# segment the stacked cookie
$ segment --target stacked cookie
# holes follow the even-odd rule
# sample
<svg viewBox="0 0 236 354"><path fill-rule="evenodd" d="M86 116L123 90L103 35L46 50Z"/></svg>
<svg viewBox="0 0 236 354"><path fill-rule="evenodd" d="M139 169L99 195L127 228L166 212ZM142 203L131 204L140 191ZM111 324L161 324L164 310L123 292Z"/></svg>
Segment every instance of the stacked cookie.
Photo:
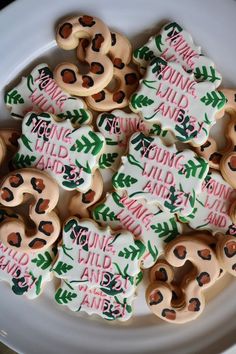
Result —
<svg viewBox="0 0 236 354"><path fill-rule="evenodd" d="M21 121L21 132L0 130L0 161L3 171L1 175L0 214L0 279L8 281L16 294L34 298L41 293L43 284L54 276L62 280L59 288L55 290L55 300L73 311L81 311L98 315L109 320L127 320L132 316L135 297L144 272L150 269L150 282L146 294L147 303L154 314L168 322L183 323L197 318L204 309L204 292L227 272L235 276L236 264L235 214L234 167L234 119L236 108L233 90L218 90L222 79L211 59L203 55L188 32L175 22L166 24L157 35L132 53L132 47L126 37L109 29L100 19L85 15L68 18L59 25L56 34L57 45L64 50L75 50L79 63L87 64L87 73L71 63L61 63L52 71L46 63L38 65L15 87L6 93L5 100L12 117ZM215 141L209 137L211 128L227 112L232 116L226 135L229 141L226 151L217 151ZM177 268L182 268L186 261L193 263L191 271L184 270L180 280L176 281L175 273ZM68 193L68 206L64 198L63 207L69 216L64 221L59 214L58 204ZM30 205L24 216L30 218L32 223L27 223L17 207L22 204ZM7 166L5 158L8 150L11 163ZM204 231L191 233L190 229Z"/></svg>

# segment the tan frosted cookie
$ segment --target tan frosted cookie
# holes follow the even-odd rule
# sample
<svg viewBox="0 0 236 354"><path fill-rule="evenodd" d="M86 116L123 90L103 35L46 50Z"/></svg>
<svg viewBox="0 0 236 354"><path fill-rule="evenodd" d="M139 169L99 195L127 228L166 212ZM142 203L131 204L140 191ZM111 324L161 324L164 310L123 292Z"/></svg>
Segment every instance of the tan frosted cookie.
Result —
<svg viewBox="0 0 236 354"><path fill-rule="evenodd" d="M107 55L111 47L111 36L108 27L98 18L85 15L81 16L70 17L64 20L57 28L56 38L58 46L65 50L72 50L79 46L79 40L83 38L90 38L90 43L86 49L86 51L84 59L89 66L89 72L86 74L80 74L78 67L70 63L62 63L57 66L54 71L54 76L56 81L62 89L64 89L71 94L78 96L90 96L99 92L109 84L113 76L113 64Z"/></svg>
<svg viewBox="0 0 236 354"><path fill-rule="evenodd" d="M231 275L236 276L236 237L232 236L224 235L219 235L221 236L218 241L216 248L216 250L217 256L221 265L224 270L231 274Z"/></svg>
<svg viewBox="0 0 236 354"><path fill-rule="evenodd" d="M16 119L23 119L25 115L29 112L39 113L46 112L56 115L58 120L69 119L73 125L78 126L85 123L88 124L91 120L92 116L90 112L86 109L86 105L82 99L71 96L60 88L53 77L53 73L47 64L43 63L36 66L26 77L22 77L21 81L18 85L5 94L5 103L10 109L12 117Z"/></svg>
<svg viewBox="0 0 236 354"><path fill-rule="evenodd" d="M132 47L129 41L125 36L120 34L114 31L111 35L111 40L112 44L108 54L113 63L114 69L113 80L116 80L115 90L110 90L106 88L99 92L93 95L86 98L86 102L93 110L98 111L109 111L115 109L122 108L128 106L129 102L129 98L131 94L135 91L138 85L139 81L139 76L138 71L129 66L132 58ZM89 40L84 39L80 43L78 47L77 54L80 59L84 60L83 52L89 44Z"/></svg>
<svg viewBox="0 0 236 354"><path fill-rule="evenodd" d="M103 192L103 180L101 174L98 169L96 170L92 178L92 183L90 188L87 192L83 193L78 192L74 195L72 197L69 202L69 206L68 207L70 215L77 216L81 218L89 218L90 216L89 208L93 205L100 199Z"/></svg>
<svg viewBox="0 0 236 354"><path fill-rule="evenodd" d="M82 283L78 283L62 280L60 286L57 290L55 294L55 300L59 305L63 305L68 307L72 311L80 312L84 312L90 315L96 315L101 317L106 320L113 321L113 320L126 321L132 316L133 312L133 308L132 304L134 299L133 295L127 298L119 299L119 297L115 295L111 295L104 292L98 288L89 289L87 285Z"/></svg>
<svg viewBox="0 0 236 354"><path fill-rule="evenodd" d="M161 281L157 281L149 285L146 294L146 299L150 309L155 315L168 322L175 323L185 323L194 320L203 312L205 305L205 300L203 291L213 285L219 277L220 269L219 263L214 253L207 243L197 239L198 238L193 239L186 236L181 236L167 245L165 253L165 260L173 267L178 268L183 266L187 260L191 262L195 270L190 270L182 279L180 287L184 296L184 304L180 307L175 307L173 302L172 285L167 282Z"/></svg>
<svg viewBox="0 0 236 354"><path fill-rule="evenodd" d="M18 146L17 138L18 139L20 135L21 134L17 131L12 129L1 129L0 132L0 165L3 163L5 158L6 158L8 150L10 152L15 152Z"/></svg>
<svg viewBox="0 0 236 354"><path fill-rule="evenodd" d="M105 144L105 139L100 133L94 132L92 128L88 125L83 125L79 128L74 128L69 120L57 122L54 115L46 113L37 114L30 112L24 118L22 124L22 134L19 140L19 150L13 159L13 164L15 168L28 167L36 167L37 169L47 171L59 184L63 189L70 190L77 190L84 193L89 189L92 182L93 171L98 167L98 160Z"/></svg>
<svg viewBox="0 0 236 354"><path fill-rule="evenodd" d="M12 172L4 178L0 188L0 204L13 209L24 202L24 194L27 193L34 197L29 206L29 216L35 225L32 230L25 224L23 220L15 218L5 220L0 226L0 241L8 247L19 251L28 253L33 252L40 252L50 247L55 242L59 235L60 231L60 221L56 213L53 211L57 204L59 197L59 188L55 181L47 174L41 171L34 169L23 169Z"/></svg>

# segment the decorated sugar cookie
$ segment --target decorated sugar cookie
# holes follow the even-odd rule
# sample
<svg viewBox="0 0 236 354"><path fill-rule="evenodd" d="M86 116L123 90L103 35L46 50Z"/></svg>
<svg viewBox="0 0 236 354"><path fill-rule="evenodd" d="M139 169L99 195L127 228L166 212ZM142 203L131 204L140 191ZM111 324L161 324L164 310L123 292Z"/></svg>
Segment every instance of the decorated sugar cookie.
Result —
<svg viewBox="0 0 236 354"><path fill-rule="evenodd" d="M113 229L122 229L130 231L134 235L136 239L140 239L146 244L146 251L142 257L141 266L143 268L148 268L152 266L163 252L164 245L177 236L182 231L181 224L177 222L175 216L167 212L163 212L156 206L152 204L148 204L143 200L138 201L127 197L125 193L119 192L114 192L107 195L106 200L102 203L97 205L93 210L93 218L102 225L108 225Z"/></svg>
<svg viewBox="0 0 236 354"><path fill-rule="evenodd" d="M18 119L23 119L28 112L33 111L36 113L47 112L56 115L58 120L69 119L73 125L80 125L85 123L89 123L91 119L91 115L89 111L85 109L84 103L82 99L70 96L67 92L62 90L55 81L53 74L47 64L43 63L36 66L28 76L22 78L21 82L14 88L5 94L5 103L10 108L12 117Z"/></svg>
<svg viewBox="0 0 236 354"><path fill-rule="evenodd" d="M202 158L196 155L191 150L177 151L174 146L168 147L163 144L159 137L151 136L147 137L141 133L136 133L130 138L128 155L122 158L122 164L118 171L113 177L113 185L116 190L126 191L129 198L138 199L143 198L149 203L154 203L160 206L160 208L171 213L177 213L183 217L189 214L193 211L196 196L201 190L202 183L208 172L208 163Z"/></svg>
<svg viewBox="0 0 236 354"><path fill-rule="evenodd" d="M236 226L231 219L229 210L233 201L236 200L236 192L222 177L220 173L211 171L207 175L202 185L202 191L196 198L193 212L185 218L179 219L184 222L188 222L191 227L198 230L205 229L210 231L215 234L215 233L220 232L230 235L236 235Z"/></svg>
<svg viewBox="0 0 236 354"><path fill-rule="evenodd" d="M0 132L0 167L4 162L8 154L8 152L13 153L11 152L15 152L18 146L18 144L17 139L18 139L20 135L18 131L11 129L1 129ZM3 175L3 171L0 172L0 177L4 176Z"/></svg>
<svg viewBox="0 0 236 354"><path fill-rule="evenodd" d="M111 48L108 54L111 59L113 63L114 69L113 79L117 79L117 86L114 90L110 91L109 89L105 88L101 91L86 98L87 105L96 111L103 111L107 110L109 111L113 109L126 107L129 103L129 98L131 94L135 91L138 85L139 81L139 75L137 71L128 64L131 62L132 54L132 47L129 41L125 36L115 32L111 33ZM79 59L84 60L84 54L81 55L81 51L84 51L89 44L89 39L83 39L79 44L77 52Z"/></svg>
<svg viewBox="0 0 236 354"><path fill-rule="evenodd" d="M165 255L165 259L170 266L177 268L182 267L189 260L194 268L183 275L181 283L178 290L183 293L183 299L181 305L175 303L175 287L172 282L173 277L166 281L157 281L150 284L146 292L146 299L150 309L156 316L168 322L175 323L185 323L196 319L204 311L205 303L204 290L214 285L218 278L220 273L220 266L215 254L206 242L197 239L193 239L188 236L182 236L172 241L166 246ZM166 266L162 264L163 269Z"/></svg>
<svg viewBox="0 0 236 354"><path fill-rule="evenodd" d="M29 210L27 214L34 224L33 228L26 224L22 218L7 218L0 226L0 240L5 246L28 253L40 252L49 248L58 238L60 231L60 221L54 209L57 205L59 197L59 189L57 184L50 176L43 172L35 169L23 169L12 172L5 177L0 186L0 204L12 209L14 214L16 206L23 204L25 194L29 194L34 198L30 201Z"/></svg>
<svg viewBox="0 0 236 354"><path fill-rule="evenodd" d="M56 35L56 38L58 46L65 50L71 50L78 47L80 39L85 38L90 38L90 42L85 51L84 61L89 65L89 70L87 74L81 74L76 65L67 62L59 64L54 71L55 79L61 88L74 95L79 96L91 96L103 90L110 82L113 76L113 64L107 54L111 48L111 37L109 29L99 18L83 15L78 17L76 16L65 19L58 27Z"/></svg>
<svg viewBox="0 0 236 354"><path fill-rule="evenodd" d="M138 114L132 113L127 113L121 110L115 110L109 113L105 112L100 114L97 119L97 126L99 130L106 139L105 152L100 156L99 163L99 167L102 169L110 168L117 171L121 161L121 156L126 153L130 136L134 133L139 131L147 134L151 134L155 135L160 136L165 143L169 145L175 142L174 136L166 130L163 131L159 125L154 123L152 124L144 121Z"/></svg>
<svg viewBox="0 0 236 354"><path fill-rule="evenodd" d="M61 305L67 306L70 310L78 312L85 312L90 315L97 315L107 320L115 320L126 321L132 316L133 308L132 309L133 295L128 298L119 299L117 295L113 296L108 294L97 288L89 289L87 285L82 283L74 283L73 281L69 282L64 280L63 279L60 286L57 290L55 295L55 299L58 304Z"/></svg>
<svg viewBox="0 0 236 354"><path fill-rule="evenodd" d="M133 236L130 232L124 231L117 232L112 234L109 227L102 229L98 227L96 223L88 219L81 221L75 217L67 220L63 228L63 237L62 244L58 249L58 259L53 268L55 275L59 278L65 279L80 284L84 284L91 288L98 288L109 295L118 295L122 297L127 297L134 293L135 289L135 279L140 271L140 261L145 249L145 245L139 240L134 241Z"/></svg>
<svg viewBox="0 0 236 354"><path fill-rule="evenodd" d="M43 289L43 285L47 282L51 280L52 276L51 269L55 256L55 248L50 247L44 252L36 254L17 251L7 247L0 241L0 281L6 281L10 285L13 292L17 295L25 295L28 299L33 299L40 295ZM10 210L2 208L0 210L0 226L4 220L17 219L21 218Z"/></svg>
<svg viewBox="0 0 236 354"><path fill-rule="evenodd" d="M153 57L160 57L169 62L179 62L187 72L193 72L196 80L199 81L207 81L212 82L216 88L221 84L222 77L216 69L214 64L211 59L203 55L200 47L195 45L193 41L192 36L177 23L176 22L172 22L166 24L157 35L151 37L145 45L135 50L133 58L140 66L140 71L144 72L150 61Z"/></svg>
<svg viewBox="0 0 236 354"><path fill-rule="evenodd" d="M157 122L161 124L162 129L167 129L172 131L178 140L191 143L198 146L204 144L208 138L210 128L215 122L217 112L225 106L226 99L223 93L215 90L214 84L206 81L198 83L194 78L193 74L187 73L180 64L168 62L159 57L154 57L151 61L147 70L145 77L141 80L139 88L132 96L130 106L131 110L142 115L144 120L152 123Z"/></svg>
<svg viewBox="0 0 236 354"><path fill-rule="evenodd" d="M19 150L13 159L13 163L16 168L27 167L36 167L37 169L47 171L51 176L55 178L61 187L68 190L72 190L77 189L81 192L85 192L89 189L92 182L92 175L104 145L104 137L99 133L94 132L90 126L83 126L74 130L69 120L61 122L56 122L53 115L46 113L42 113L38 115L34 113L29 113L24 118L22 124L22 135L19 141Z"/></svg>
<svg viewBox="0 0 236 354"><path fill-rule="evenodd" d="M217 251L217 256L221 265L223 269L231 274L231 275L236 276L236 238L233 236L229 236L221 235L221 236L217 244L216 253Z"/></svg>

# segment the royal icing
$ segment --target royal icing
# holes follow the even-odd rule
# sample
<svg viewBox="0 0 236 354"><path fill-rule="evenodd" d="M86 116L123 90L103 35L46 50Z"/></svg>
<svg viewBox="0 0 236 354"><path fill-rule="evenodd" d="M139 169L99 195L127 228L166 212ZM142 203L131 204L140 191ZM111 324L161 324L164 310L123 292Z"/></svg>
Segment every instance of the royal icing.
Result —
<svg viewBox="0 0 236 354"><path fill-rule="evenodd" d="M187 72L193 72L196 80L201 81L208 81L215 84L213 86L218 87L221 83L222 78L219 72L215 68L215 66L211 59L201 54L201 48L193 43L193 40L190 34L185 30L176 22L172 22L165 25L159 33L153 37L152 36L145 45L135 50L133 55L134 61L140 65L141 72L144 72L148 64L153 57L158 56L169 62L179 62Z"/></svg>
<svg viewBox="0 0 236 354"><path fill-rule="evenodd" d="M163 131L159 125L154 123L152 124L144 121L138 114L132 113L127 113L121 110L115 110L109 113L101 113L97 118L97 126L100 132L102 133L106 140L105 151L100 157L99 162L99 167L102 169L110 168L117 171L121 161L121 156L127 151L128 143L130 136L134 133L139 131L144 133L148 135L149 134L160 136L165 143L169 145L175 141L174 137L171 133L166 130Z"/></svg>
<svg viewBox="0 0 236 354"><path fill-rule="evenodd" d="M109 295L118 295L122 297L127 297L134 293L136 285L135 279L140 270L140 261L145 249L145 245L139 240L134 241L133 236L130 232L125 231L112 234L109 228L104 229L100 229L94 222L87 219L82 221L76 218L68 219L63 228L63 240L62 244L58 249L58 259L53 268L54 273L57 277L86 285L90 288L98 288Z"/></svg>
<svg viewBox="0 0 236 354"><path fill-rule="evenodd" d="M113 177L113 185L116 190L125 190L130 198L143 198L150 203L155 203L159 205L161 209L173 213L177 213L183 217L189 214L193 211L196 196L201 190L202 183L208 171L208 163L202 158L195 155L191 150L177 151L174 146L168 147L163 144L159 137L151 136L147 137L141 133L136 133L130 138L129 147L129 152L127 156L122 157L122 164L118 171Z"/></svg>
<svg viewBox="0 0 236 354"><path fill-rule="evenodd" d="M107 195L106 200L102 203L97 205L93 210L93 218L102 225L108 225L113 229L123 229L129 231L134 235L135 239L141 239L146 246L146 250L142 258L141 263L141 268L150 268L155 263L157 259L163 252L165 244L177 236L182 231L181 224L177 222L175 216L167 212L163 212L156 206L152 204L148 204L143 200L138 201L127 197L125 193L119 192L114 192Z"/></svg>
<svg viewBox="0 0 236 354"><path fill-rule="evenodd" d="M25 295L28 299L33 299L39 296L43 289L43 285L47 282L51 280L52 276L51 269L55 256L55 248L50 247L45 251L36 255L33 253L26 253L13 250L7 247L0 241L0 281L5 281L10 285L13 292L17 295ZM1 208L0 211L0 223L7 219L19 219L18 215L13 213L9 210Z"/></svg>
<svg viewBox="0 0 236 354"><path fill-rule="evenodd" d="M41 170L47 171L50 175L54 177L62 188L69 190L77 189L82 192L86 192L89 188L92 182L92 177L93 171L97 166L97 161L103 148L105 141L104 137L99 133L94 132L90 126L83 126L77 129L73 128L69 120L60 122L56 122L53 115L46 113L42 113L38 115L34 113L29 113L24 118L22 124L22 135L19 141L19 152L14 156L13 163L16 168L27 167L31 166Z"/></svg>
<svg viewBox="0 0 236 354"><path fill-rule="evenodd" d="M226 99L223 93L215 90L214 84L206 81L198 83L194 79L193 74L189 74L184 70L180 64L167 62L163 59L159 57L154 57L150 63L145 76L140 83L139 89L132 95L130 105L131 110L135 112L140 112L144 120L152 123L159 122L162 128L170 130L173 132L177 139L183 142L189 142L195 145L202 145L208 139L210 127L215 124L216 114L225 104Z"/></svg>
<svg viewBox="0 0 236 354"><path fill-rule="evenodd" d="M82 99L70 96L67 92L62 90L58 85L54 79L53 73L50 69L47 64L43 63L36 66L28 76L22 78L21 82L14 88L7 93L5 97L5 103L11 110L11 117L18 119L23 119L28 112L33 111L36 113L47 112L56 115L58 120L69 119L73 125L80 125L85 123L89 123L91 119L91 115L89 111L85 109L85 105Z"/></svg>
<svg viewBox="0 0 236 354"><path fill-rule="evenodd" d="M99 289L95 288L89 290L88 286L82 283L80 284L76 284L72 282L62 281L60 286L57 290L55 295L55 299L58 304L61 305L67 306L70 310L78 312L85 312L90 315L94 314L99 316L107 320L115 320L126 321L132 316L133 308L132 309L133 296L124 299L120 299L116 296L110 296Z"/></svg>
<svg viewBox="0 0 236 354"><path fill-rule="evenodd" d="M201 193L197 196L193 211L190 215L185 218L181 218L181 221L188 222L190 226L194 229L206 229L214 233L220 232L231 235L236 235L236 225L232 221L229 214L229 210L233 201L235 200L236 196L236 192L222 177L218 172L211 171L207 175L202 185L202 189Z"/></svg>

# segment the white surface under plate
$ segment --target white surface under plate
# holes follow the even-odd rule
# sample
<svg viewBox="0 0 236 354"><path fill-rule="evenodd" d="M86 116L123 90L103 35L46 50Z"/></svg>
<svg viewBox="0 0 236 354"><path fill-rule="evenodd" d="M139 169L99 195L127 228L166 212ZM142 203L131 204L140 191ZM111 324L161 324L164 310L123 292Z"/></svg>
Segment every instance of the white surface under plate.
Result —
<svg viewBox="0 0 236 354"><path fill-rule="evenodd" d="M236 323L236 282L227 276L221 285L222 292L215 291L215 296L209 302L203 315L197 320L186 325L172 325L159 320L149 312L144 299L144 287L140 289L135 306L135 315L133 320L124 324L118 324L82 317L70 312L56 304L53 299L54 283L49 284L40 298L34 301L29 301L25 298L14 295L7 284L0 282L0 340L19 352L27 354L60 354L89 353L104 354L133 353L138 354L149 353L218 353L235 343ZM204 0L182 0L178 1L168 0L121 0L117 1L105 0L39 0L20 0L9 6L0 13L0 22L1 74L0 78L1 98L1 126L11 126L15 124L4 107L3 96L6 86L13 87L13 82L23 73L29 72L36 63L47 61L52 67L64 57L70 58L71 54L56 48L54 37L55 26L59 19L68 15L86 13L100 17L112 28L129 36L135 46L144 43L160 24L168 20L175 20L184 26L193 36L196 43L201 45L205 53L214 60L223 77L223 86L236 87L236 71L235 67L236 47L235 41L236 31L236 1Z"/></svg>

